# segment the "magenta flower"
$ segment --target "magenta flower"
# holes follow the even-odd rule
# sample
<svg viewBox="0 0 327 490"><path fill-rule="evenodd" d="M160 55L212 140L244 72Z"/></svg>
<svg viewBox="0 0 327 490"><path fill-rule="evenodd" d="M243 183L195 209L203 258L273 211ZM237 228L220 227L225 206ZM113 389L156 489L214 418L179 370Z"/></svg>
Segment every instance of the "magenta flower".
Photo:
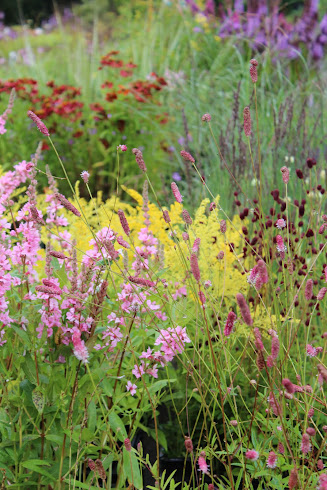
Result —
<svg viewBox="0 0 327 490"><path fill-rule="evenodd" d="M310 437L306 432L304 435L303 433L301 444L301 451L303 454L307 454L311 451L312 445L311 447Z"/></svg>
<svg viewBox="0 0 327 490"><path fill-rule="evenodd" d="M128 381L126 387L126 389L133 397L136 393L137 389L137 385L132 383L131 381Z"/></svg>
<svg viewBox="0 0 327 490"><path fill-rule="evenodd" d="M89 182L89 178L90 176L89 172L85 171L82 171L81 176L84 182L84 183L88 183Z"/></svg>
<svg viewBox="0 0 327 490"><path fill-rule="evenodd" d="M171 188L174 196L176 200L178 203L182 203L183 199L178 187L176 183L174 182L171 183Z"/></svg>
<svg viewBox="0 0 327 490"><path fill-rule="evenodd" d="M47 136L51 135L50 134L46 126L42 121L34 112L30 111L28 111L27 115L36 125L39 131L43 134Z"/></svg>
<svg viewBox="0 0 327 490"><path fill-rule="evenodd" d="M127 150L127 146L125 144L121 144L117 146L117 150L121 150L122 152L126 152Z"/></svg>
<svg viewBox="0 0 327 490"><path fill-rule="evenodd" d="M277 220L275 225L278 229L282 229L286 227L286 223L284 219L280 218L282 219L279 219Z"/></svg>
<svg viewBox="0 0 327 490"><path fill-rule="evenodd" d="M202 116L201 120L202 118L202 121L206 122L210 122L211 120L211 115L207 113L206 113Z"/></svg>
<svg viewBox="0 0 327 490"><path fill-rule="evenodd" d="M316 357L316 356L318 352L316 348L309 344L307 344L306 348L306 352L309 357Z"/></svg>
<svg viewBox="0 0 327 490"><path fill-rule="evenodd" d="M202 473L207 474L209 470L208 466L206 462L205 456L206 456L204 451L202 451L199 456L198 461L199 469Z"/></svg>
<svg viewBox="0 0 327 490"><path fill-rule="evenodd" d="M256 461L259 457L259 453L255 450L247 450L245 454L245 457L250 460L252 461Z"/></svg>
<svg viewBox="0 0 327 490"><path fill-rule="evenodd" d="M228 314L227 319L225 325L224 331L224 335L227 337L229 337L232 332L233 328L234 328L234 324L237 318L236 314L232 311L231 310Z"/></svg>
<svg viewBox="0 0 327 490"><path fill-rule="evenodd" d="M267 460L267 467L272 469L276 468L277 464L277 459L278 457L276 453L273 452L275 451L270 451Z"/></svg>

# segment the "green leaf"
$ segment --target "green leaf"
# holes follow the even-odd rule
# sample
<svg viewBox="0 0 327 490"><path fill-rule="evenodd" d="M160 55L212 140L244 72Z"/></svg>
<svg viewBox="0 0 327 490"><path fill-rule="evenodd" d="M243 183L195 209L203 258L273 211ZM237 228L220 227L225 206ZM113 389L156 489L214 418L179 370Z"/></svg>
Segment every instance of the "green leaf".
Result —
<svg viewBox="0 0 327 490"><path fill-rule="evenodd" d="M25 374L27 379L33 384L36 385L37 383L36 371L35 364L30 354L26 352L25 361L22 365L22 368Z"/></svg>
<svg viewBox="0 0 327 490"><path fill-rule="evenodd" d="M45 397L43 392L42 390L39 386L35 388L32 393L32 399L35 406L38 412L38 413L42 414L44 409L45 401Z"/></svg>
<svg viewBox="0 0 327 490"><path fill-rule="evenodd" d="M44 476L53 481L57 481L57 478L52 475L48 472L39 466L51 466L49 465L51 464L46 461L42 460L30 460L25 462L21 463L22 466Z"/></svg>
<svg viewBox="0 0 327 490"><path fill-rule="evenodd" d="M63 441L63 436L54 434L47 434L46 436L45 434L45 439L50 440L48 441L53 442L61 446L61 445Z"/></svg>
<svg viewBox="0 0 327 490"><path fill-rule="evenodd" d="M123 442L126 437L127 439L127 434L126 429L122 421L118 415L114 412L111 412L109 416L109 423L111 427L111 429L115 432L119 439L119 440Z"/></svg>
<svg viewBox="0 0 327 490"><path fill-rule="evenodd" d="M123 464L124 472L125 476L129 483L133 484L134 487L138 490L143 489L143 481L142 476L137 458L133 451L128 452L124 446L123 455Z"/></svg>
<svg viewBox="0 0 327 490"><path fill-rule="evenodd" d="M32 349L32 344L29 337L28 333L21 328L14 325L11 326L11 327L23 341L26 347Z"/></svg>
<svg viewBox="0 0 327 490"><path fill-rule="evenodd" d="M149 391L150 394L153 394L157 392L168 385L168 380L159 380L155 382L150 386ZM175 379L169 379L170 383L173 383L177 380Z"/></svg>
<svg viewBox="0 0 327 490"><path fill-rule="evenodd" d="M97 417L96 409L96 405L94 401L92 400L89 404L87 412L88 412L88 420L87 425L88 423L88 429L93 432L95 432Z"/></svg>

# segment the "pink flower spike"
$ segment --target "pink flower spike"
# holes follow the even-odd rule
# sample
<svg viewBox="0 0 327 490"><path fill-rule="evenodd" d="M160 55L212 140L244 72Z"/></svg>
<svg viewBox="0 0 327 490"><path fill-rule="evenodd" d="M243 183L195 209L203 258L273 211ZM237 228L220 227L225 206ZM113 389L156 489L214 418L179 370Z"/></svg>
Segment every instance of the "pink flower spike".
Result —
<svg viewBox="0 0 327 490"><path fill-rule="evenodd" d="M287 251L287 249L285 245L284 246L284 241L282 236L281 235L277 235L276 237L277 251L281 253L283 253Z"/></svg>
<svg viewBox="0 0 327 490"><path fill-rule="evenodd" d="M244 322L249 326L253 325L253 320L251 316L250 310L243 295L241 293L237 293L236 295L236 299Z"/></svg>
<svg viewBox="0 0 327 490"><path fill-rule="evenodd" d="M305 299L308 301L310 301L312 297L313 293L313 281L314 280L310 279L306 282L305 289L305 293L304 291Z"/></svg>
<svg viewBox="0 0 327 490"><path fill-rule="evenodd" d="M274 453L274 451L270 451L267 460L267 467L272 469L276 468L277 464L277 454Z"/></svg>
<svg viewBox="0 0 327 490"><path fill-rule="evenodd" d="M126 387L126 389L129 393L130 391L131 396L134 396L136 393L137 389L137 385L132 383L131 381L128 381Z"/></svg>
<svg viewBox="0 0 327 490"><path fill-rule="evenodd" d="M210 122L211 120L211 115L209 113L205 113L202 117L203 118L201 118L203 122Z"/></svg>
<svg viewBox="0 0 327 490"><path fill-rule="evenodd" d="M183 199L178 187L176 183L174 182L171 183L171 188L174 196L176 200L178 203L182 203Z"/></svg>
<svg viewBox="0 0 327 490"><path fill-rule="evenodd" d="M279 229L282 229L286 227L286 223L284 219L278 219L276 222L275 226Z"/></svg>
<svg viewBox="0 0 327 490"><path fill-rule="evenodd" d="M282 175L282 179L285 184L287 184L289 181L290 170L285 166L284 165L281 169Z"/></svg>
<svg viewBox="0 0 327 490"><path fill-rule="evenodd" d="M255 461L259 458L259 453L257 451L253 450L247 450L245 454L245 457L250 460Z"/></svg>
<svg viewBox="0 0 327 490"><path fill-rule="evenodd" d="M82 179L85 182L83 183L87 183L89 182L89 178L90 176L89 172L85 171L82 171L81 175Z"/></svg>
<svg viewBox="0 0 327 490"><path fill-rule="evenodd" d="M199 469L202 473L207 474L209 470L208 466L206 462L205 456L206 456L204 451L202 451L199 456L198 461Z"/></svg>
<svg viewBox="0 0 327 490"><path fill-rule="evenodd" d="M304 433L302 438L301 445L301 451L303 454L307 454L311 451L312 445L311 447L310 436L306 433Z"/></svg>
<svg viewBox="0 0 327 490"><path fill-rule="evenodd" d="M316 357L316 356L318 352L316 348L309 344L307 344L306 348L306 352L309 357Z"/></svg>
<svg viewBox="0 0 327 490"><path fill-rule="evenodd" d="M121 144L117 146L117 150L121 150L122 152L126 152L127 150L127 146L123 144Z"/></svg>
<svg viewBox="0 0 327 490"><path fill-rule="evenodd" d="M224 335L227 337L229 337L233 330L234 326L234 324L237 318L236 314L232 311L231 310L228 314L224 330Z"/></svg>
<svg viewBox="0 0 327 490"><path fill-rule="evenodd" d="M27 115L36 125L39 131L43 134L47 136L51 135L50 134L46 126L42 121L34 112L30 111L28 111Z"/></svg>
<svg viewBox="0 0 327 490"><path fill-rule="evenodd" d="M184 160L188 161L192 163L195 163L195 160L191 154L183 150L180 152L181 156L185 159Z"/></svg>

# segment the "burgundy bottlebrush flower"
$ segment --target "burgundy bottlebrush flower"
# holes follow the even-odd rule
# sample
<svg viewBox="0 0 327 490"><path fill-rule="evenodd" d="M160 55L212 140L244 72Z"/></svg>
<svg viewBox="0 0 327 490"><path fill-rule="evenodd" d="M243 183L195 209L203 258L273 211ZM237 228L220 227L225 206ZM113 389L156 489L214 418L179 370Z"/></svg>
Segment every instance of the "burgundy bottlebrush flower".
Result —
<svg viewBox="0 0 327 490"><path fill-rule="evenodd" d="M247 105L244 109L243 113L244 125L244 132L247 137L249 137L251 134L251 117L250 110L248 106Z"/></svg>
<svg viewBox="0 0 327 490"><path fill-rule="evenodd" d="M195 163L195 160L191 154L183 150L181 151L180 152L180 153L184 160L188 161L192 163Z"/></svg>
<svg viewBox="0 0 327 490"><path fill-rule="evenodd" d="M201 291L200 290L198 294L199 296L200 302L203 304L205 304L206 300L204 293Z"/></svg>
<svg viewBox="0 0 327 490"><path fill-rule="evenodd" d="M225 254L224 255L224 251L219 251L218 256L217 254L217 259L220 260L222 260L223 259Z"/></svg>
<svg viewBox="0 0 327 490"><path fill-rule="evenodd" d="M55 193L55 196L56 198L60 203L64 207L75 215L79 217L81 216L81 213L66 199L63 195L59 193Z"/></svg>
<svg viewBox="0 0 327 490"><path fill-rule="evenodd" d="M320 302L320 300L324 299L325 295L326 295L327 289L326 287L324 287L320 289L317 295L317 298Z"/></svg>
<svg viewBox="0 0 327 490"><path fill-rule="evenodd" d="M263 353L260 349L257 353L256 362L257 366L260 372L261 371L265 368L265 363Z"/></svg>
<svg viewBox="0 0 327 490"><path fill-rule="evenodd" d="M277 461L278 457L277 455L274 451L270 451L267 460L267 464L266 462L267 467L272 469L276 468L277 464Z"/></svg>
<svg viewBox="0 0 327 490"><path fill-rule="evenodd" d="M191 271L196 281L199 282L200 280L200 273L197 256L195 256L197 255L192 253L190 259Z"/></svg>
<svg viewBox="0 0 327 490"><path fill-rule="evenodd" d="M188 453L192 453L193 451L193 445L192 441L190 437L186 437L184 442L186 450Z"/></svg>
<svg viewBox="0 0 327 490"><path fill-rule="evenodd" d="M129 452L130 452L132 448L130 439L128 438L127 437L124 441L124 445L126 450Z"/></svg>
<svg viewBox="0 0 327 490"><path fill-rule="evenodd" d="M267 367L272 368L274 365L274 360L272 356L270 355L269 355L266 360Z"/></svg>
<svg viewBox="0 0 327 490"><path fill-rule="evenodd" d="M262 341L261 334L258 328L256 327L254 328L255 344L256 348L258 351L262 351L264 350L264 346Z"/></svg>
<svg viewBox="0 0 327 490"><path fill-rule="evenodd" d="M312 427L308 427L306 431L306 432L310 437L314 437L316 433L315 429Z"/></svg>
<svg viewBox="0 0 327 490"><path fill-rule="evenodd" d="M185 242L189 240L189 234L186 232L182 232L182 237Z"/></svg>
<svg viewBox="0 0 327 490"><path fill-rule="evenodd" d="M284 454L285 453L285 449L283 444L280 442L278 444L278 451L280 454Z"/></svg>
<svg viewBox="0 0 327 490"><path fill-rule="evenodd" d="M127 249L131 248L130 247L129 243L128 242L124 240L122 236L118 236L117 239L117 243Z"/></svg>
<svg viewBox="0 0 327 490"><path fill-rule="evenodd" d="M202 121L206 122L210 122L211 120L211 115L209 113L205 113L204 115L203 113L202 119L201 117Z"/></svg>
<svg viewBox="0 0 327 490"><path fill-rule="evenodd" d="M299 179L303 179L304 178L302 170L298 169L296 169L296 174Z"/></svg>
<svg viewBox="0 0 327 490"><path fill-rule="evenodd" d="M313 281L314 280L310 279L306 282L304 294L307 301L310 301L312 297L313 293Z"/></svg>
<svg viewBox="0 0 327 490"><path fill-rule="evenodd" d="M226 223L226 221L225 220L221 220L220 223L220 229L221 233L226 233L227 228Z"/></svg>
<svg viewBox="0 0 327 490"><path fill-rule="evenodd" d="M285 388L289 394L293 394L296 390L295 389L295 385L287 378L286 378L282 380L282 383Z"/></svg>
<svg viewBox="0 0 327 490"><path fill-rule="evenodd" d="M290 173L289 169L285 166L284 165L281 169L282 175L282 179L285 184L287 184L289 181L289 177Z"/></svg>
<svg viewBox="0 0 327 490"><path fill-rule="evenodd" d="M174 182L171 183L171 188L174 196L176 200L178 203L182 203L183 199L178 187L176 183Z"/></svg>
<svg viewBox="0 0 327 490"><path fill-rule="evenodd" d="M322 460L320 458L317 462L317 469L320 470L320 471L324 469L324 464Z"/></svg>
<svg viewBox="0 0 327 490"><path fill-rule="evenodd" d="M39 131L43 134L47 136L51 135L50 134L46 126L42 121L34 112L30 111L28 111L27 115L36 125Z"/></svg>
<svg viewBox="0 0 327 490"><path fill-rule="evenodd" d="M138 277L129 276L128 278L132 283L146 287L154 287L155 285L156 284L152 281L144 278Z"/></svg>
<svg viewBox="0 0 327 490"><path fill-rule="evenodd" d="M57 289L61 292L60 288L52 281L50 279L44 278L42 280L43 285L47 287Z"/></svg>
<svg viewBox="0 0 327 490"><path fill-rule="evenodd" d="M216 210L216 206L217 207L215 202L211 202L210 205L209 209L210 211L210 212L214 210L215 208Z"/></svg>
<svg viewBox="0 0 327 490"><path fill-rule="evenodd" d="M117 213L119 217L121 225L123 229L123 230L128 237L130 234L130 229L125 215L123 210L119 209L118 209Z"/></svg>
<svg viewBox="0 0 327 490"><path fill-rule="evenodd" d="M106 480L106 473L104 468L103 465L102 461L99 459L98 458L95 462L97 473L98 471L99 476L102 480Z"/></svg>
<svg viewBox="0 0 327 490"><path fill-rule="evenodd" d="M132 148L132 152L135 156L136 161L141 171L142 170L144 172L148 171L147 170L145 163L143 159L143 155L142 152L138 148L134 148L133 150Z"/></svg>
<svg viewBox="0 0 327 490"><path fill-rule="evenodd" d="M53 295L59 295L62 293L61 289L52 287L49 287L40 285L35 287L36 291L46 294Z"/></svg>
<svg viewBox="0 0 327 490"><path fill-rule="evenodd" d="M187 210L185 209L183 209L182 213L182 217L184 221L186 224L190 225L192 224L192 220Z"/></svg>
<svg viewBox="0 0 327 490"><path fill-rule="evenodd" d="M262 286L268 282L268 275L267 268L265 263L261 258L250 272L250 276L248 278L248 282L254 286L258 290L260 290Z"/></svg>
<svg viewBox="0 0 327 490"><path fill-rule="evenodd" d="M95 471L96 466L94 461L92 459L88 459L88 466L91 471Z"/></svg>
<svg viewBox="0 0 327 490"><path fill-rule="evenodd" d="M251 59L250 62L251 66L250 67L250 73L251 79L253 83L256 83L258 79L257 68L258 64L257 60L253 59Z"/></svg>
<svg viewBox="0 0 327 490"><path fill-rule="evenodd" d="M298 483L298 472L297 468L293 468L290 473L288 484L289 489L291 490L297 487Z"/></svg>
<svg viewBox="0 0 327 490"><path fill-rule="evenodd" d="M247 450L245 454L245 457L250 460L255 461L259 458L259 453L255 450Z"/></svg>
<svg viewBox="0 0 327 490"><path fill-rule="evenodd" d="M30 207L30 211L33 221L38 224L45 224L44 220L43 219L40 215L39 212L35 206L31 205Z"/></svg>
<svg viewBox="0 0 327 490"><path fill-rule="evenodd" d="M64 253L57 251L51 251L50 250L49 255L54 257L58 259L64 259L68 258Z"/></svg>
<svg viewBox="0 0 327 490"><path fill-rule="evenodd" d="M311 447L310 437L306 432L304 435L303 433L301 444L301 451L303 454L307 454L311 451L312 445Z"/></svg>
<svg viewBox="0 0 327 490"><path fill-rule="evenodd" d="M205 458L206 456L204 451L202 451L199 456L198 461L199 469L202 473L207 474L209 470L207 463Z"/></svg>
<svg viewBox="0 0 327 490"><path fill-rule="evenodd" d="M224 329L224 335L227 337L229 337L232 332L233 328L234 328L234 324L237 318L236 314L232 311L231 310L228 314Z"/></svg>
<svg viewBox="0 0 327 490"><path fill-rule="evenodd" d="M164 220L167 224L171 222L171 217L170 219L169 212L167 210L163 210L163 216Z"/></svg>
<svg viewBox="0 0 327 490"><path fill-rule="evenodd" d="M251 326L253 323L253 319L252 319L249 307L244 297L241 293L236 293L236 298L238 305L240 309L243 320L247 325Z"/></svg>
<svg viewBox="0 0 327 490"><path fill-rule="evenodd" d="M231 426L236 427L238 424L237 420L230 420L230 425L233 425Z"/></svg>
<svg viewBox="0 0 327 490"><path fill-rule="evenodd" d="M119 254L115 249L113 242L110 240L103 240L103 242L102 242L104 247L109 254L110 255L110 259L115 260L117 260L119 256Z"/></svg>

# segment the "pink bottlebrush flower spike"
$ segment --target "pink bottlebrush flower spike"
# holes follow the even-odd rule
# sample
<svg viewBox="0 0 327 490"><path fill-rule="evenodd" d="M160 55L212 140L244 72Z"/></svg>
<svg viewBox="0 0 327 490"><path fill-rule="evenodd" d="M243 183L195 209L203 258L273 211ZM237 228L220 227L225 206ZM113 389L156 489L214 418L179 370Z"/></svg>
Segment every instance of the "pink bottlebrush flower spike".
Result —
<svg viewBox="0 0 327 490"><path fill-rule="evenodd" d="M250 327L253 323L253 319L252 319L249 307L244 297L241 293L237 293L236 298L238 305L240 309L243 320Z"/></svg>
<svg viewBox="0 0 327 490"><path fill-rule="evenodd" d="M259 453L255 450L247 450L245 454L245 457L250 460L252 461L256 461L259 457Z"/></svg>
<svg viewBox="0 0 327 490"><path fill-rule="evenodd" d="M79 217L81 216L81 213L65 198L62 194L58 193L56 193L55 196L56 198L60 203L64 207L75 215Z"/></svg>
<svg viewBox="0 0 327 490"><path fill-rule="evenodd" d="M209 470L207 463L205 458L206 456L204 451L202 451L199 456L198 461L199 469L202 473L207 474Z"/></svg>
<svg viewBox="0 0 327 490"><path fill-rule="evenodd" d="M123 210L119 209L118 209L117 213L119 217L123 230L128 237L130 234L130 229L125 215Z"/></svg>
<svg viewBox="0 0 327 490"><path fill-rule="evenodd" d="M180 153L184 160L188 161L192 163L195 163L195 160L191 154L183 150Z"/></svg>
<svg viewBox="0 0 327 490"><path fill-rule="evenodd" d="M34 112L30 111L28 111L27 115L36 125L39 131L43 134L47 136L51 135L50 134L46 126L42 121Z"/></svg>
<svg viewBox="0 0 327 490"><path fill-rule="evenodd" d="M203 118L201 118L203 122L210 122L211 120L211 115L209 113L205 113L202 117Z"/></svg>
<svg viewBox="0 0 327 490"><path fill-rule="evenodd" d="M176 200L178 203L182 203L183 199L178 187L176 183L174 182L171 183L171 188L174 196Z"/></svg>
<svg viewBox="0 0 327 490"><path fill-rule="evenodd" d="M134 148L132 151L135 156L136 161L141 171L146 172L147 170L145 163L143 159L143 155L140 149Z"/></svg>
<svg viewBox="0 0 327 490"><path fill-rule="evenodd" d="M305 299L308 301L310 301L312 297L313 293L313 281L314 280L310 279L306 282L305 289L305 293L304 291L305 297Z"/></svg>
<svg viewBox="0 0 327 490"><path fill-rule="evenodd" d="M250 67L250 73L251 79L253 83L256 83L258 79L257 68L258 64L257 60L253 59L251 59L250 62L251 66Z"/></svg>
<svg viewBox="0 0 327 490"><path fill-rule="evenodd" d="M228 337L230 336L234 327L234 324L237 318L236 314L232 311L231 310L228 314L227 319L225 324L224 333L225 336Z"/></svg>
<svg viewBox="0 0 327 490"><path fill-rule="evenodd" d="M267 460L267 467L272 469L276 468L277 464L277 460L278 458L277 454L273 451L270 451Z"/></svg>
<svg viewBox="0 0 327 490"><path fill-rule="evenodd" d="M197 255L192 253L190 259L191 271L196 281L199 282L200 280L200 273L197 256L195 256Z"/></svg>
<svg viewBox="0 0 327 490"><path fill-rule="evenodd" d="M285 184L287 184L289 181L290 170L285 166L284 165L281 169L282 175L282 179Z"/></svg>

